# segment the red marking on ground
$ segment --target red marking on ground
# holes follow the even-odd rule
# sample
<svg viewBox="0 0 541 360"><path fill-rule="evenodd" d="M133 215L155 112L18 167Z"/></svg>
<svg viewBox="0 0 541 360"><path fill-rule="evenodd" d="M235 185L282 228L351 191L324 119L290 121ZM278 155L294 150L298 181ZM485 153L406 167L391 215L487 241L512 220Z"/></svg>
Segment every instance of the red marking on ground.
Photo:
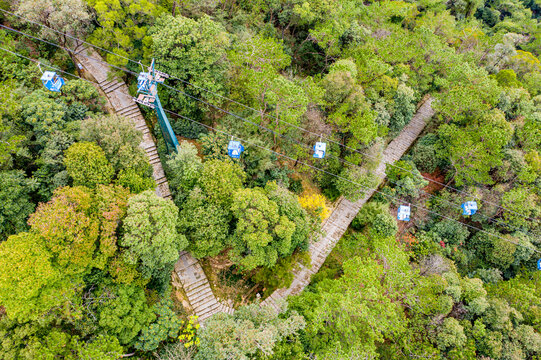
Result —
<svg viewBox="0 0 541 360"><path fill-rule="evenodd" d="M437 170L432 173L421 173L421 175L429 181L429 184L421 190L431 194L444 188L444 185L439 185L445 183L445 177L438 168Z"/></svg>

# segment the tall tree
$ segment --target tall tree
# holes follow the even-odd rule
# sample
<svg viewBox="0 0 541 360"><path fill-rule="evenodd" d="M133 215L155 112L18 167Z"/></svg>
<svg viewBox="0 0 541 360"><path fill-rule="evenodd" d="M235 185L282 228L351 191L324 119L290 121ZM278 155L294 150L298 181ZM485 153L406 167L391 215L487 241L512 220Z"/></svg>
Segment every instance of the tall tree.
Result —
<svg viewBox="0 0 541 360"><path fill-rule="evenodd" d="M2 206L0 210L0 241L5 240L9 235L24 231L27 227L26 222L28 215L33 212L35 205L31 202L30 195L33 186L33 182L26 178L21 171L6 171L0 173L0 202Z"/></svg>
<svg viewBox="0 0 541 360"><path fill-rule="evenodd" d="M465 184L473 184L477 182L491 185L493 181L490 175L490 170L494 167L500 165L503 158L503 148L510 141L513 134L513 129L510 123L505 120L505 117L501 111L495 109L488 113L477 119L472 119L470 123L465 127L461 128L453 124L445 124L440 127L439 132L440 138L442 145L445 150L445 155L448 156L456 171L456 181L458 185Z"/></svg>
<svg viewBox="0 0 541 360"><path fill-rule="evenodd" d="M152 39L148 32L149 27L154 23L154 19L166 10L155 0L117 0L113 1L97 0L88 0L88 4L92 7L96 16L96 20L99 25L88 38L92 43L118 54L118 56L110 53L105 54L108 62L118 66L125 66L129 65L127 58L142 60L147 62L151 55L150 51Z"/></svg>
<svg viewBox="0 0 541 360"><path fill-rule="evenodd" d="M143 149L139 146L142 140L142 133L134 127L133 121L126 117L115 115L106 115L91 118L84 120L81 125L81 129L80 140L95 143L100 146L103 150L107 159L114 169L117 175L120 170L135 169L143 175L149 176L151 169L148 163L148 158Z"/></svg>
<svg viewBox="0 0 541 360"><path fill-rule="evenodd" d="M289 336L295 334L305 326L304 318L294 312L286 316L280 316L272 308L253 304L239 308L233 315L222 313L214 315L205 323L205 327L200 334L200 347L195 359L202 360L236 359L243 360L253 359L256 355L264 357L273 355L273 348L276 343Z"/></svg>
<svg viewBox="0 0 541 360"><path fill-rule="evenodd" d="M228 159L227 161L213 160L205 162L203 168L199 181L199 185L208 197L209 201L216 204L227 208L231 205L235 192L243 187L243 183L246 177L245 173L240 166Z"/></svg>
<svg viewBox="0 0 541 360"><path fill-rule="evenodd" d="M172 175L169 180L169 183L174 192L176 192L175 197L184 200L197 183L200 177L203 166L201 158L198 155L197 148L192 144L186 141L182 141L179 146L176 153L173 154L167 162L167 165L171 170Z"/></svg>
<svg viewBox="0 0 541 360"><path fill-rule="evenodd" d="M60 308L76 300L78 282L69 281L62 269L55 266L54 255L45 245L45 240L38 234L22 233L17 235L12 235L7 241L0 243L0 265L3 270L0 273L0 300L10 318L23 322L37 319L51 309L56 307Z"/></svg>
<svg viewBox="0 0 541 360"><path fill-rule="evenodd" d="M40 32L42 36L57 42L62 46L66 48L68 53L74 64L76 64L74 53L71 49L79 43L74 38L84 39L90 28L92 18L87 8L86 3L82 0L22 0L18 4L16 13L30 20L44 25L53 29L40 28Z"/></svg>
<svg viewBox="0 0 541 360"><path fill-rule="evenodd" d="M150 30L153 41L152 49L161 70L184 81L192 83L199 88L189 86L183 82L173 81L174 87L196 97L212 103L220 103L221 99L209 92L201 91L202 87L220 95L226 95L225 80L227 65L226 60L226 50L229 45L230 39L222 25L212 20L209 16L205 15L196 20L180 16L173 17L169 15L165 15L157 19L156 26ZM197 102L183 94L174 93L176 95L164 97L164 104L189 115L197 116ZM207 107L200 104L201 109Z"/></svg>
<svg viewBox="0 0 541 360"><path fill-rule="evenodd" d="M179 258L179 252L187 246L187 241L185 236L178 233L176 228L178 220L178 209L172 201L158 197L153 191L148 190L129 198L127 214L123 223L123 229L124 235L119 244L127 248L131 263L139 264L144 277L160 277L165 276L165 280L169 279L169 274L162 275L165 269L171 270L173 263Z"/></svg>
<svg viewBox="0 0 541 360"><path fill-rule="evenodd" d="M99 325L109 333L117 337L121 344L126 345L134 345L138 334L150 323L155 320L156 316L152 310L147 304L145 294L143 289L139 287L131 285L121 285L111 289L106 288L102 291L109 292L114 296L110 296L108 301L100 307L98 316Z"/></svg>
<svg viewBox="0 0 541 360"><path fill-rule="evenodd" d="M339 280L327 280L318 284L316 288L316 293L305 293L293 301L293 308L303 307L307 310L303 312L308 322L306 330L308 340L318 356L324 357L349 358L368 358L377 356L376 344L384 341L385 337L404 332L406 321L404 311L400 303L396 302L393 293L398 290L393 283L387 283L386 268L369 257L364 259L356 257L345 262L343 266L344 274ZM388 279L394 283L398 279Z"/></svg>
<svg viewBox="0 0 541 360"><path fill-rule="evenodd" d="M260 188L242 189L234 193L233 204L231 210L237 220L235 231L231 241L233 246L232 259L248 271L258 266L264 266L271 267L276 264L278 258L289 254L293 251L292 238L297 226L286 215L280 215L278 204L274 201L269 199L264 190Z"/></svg>
<svg viewBox="0 0 541 360"><path fill-rule="evenodd" d="M228 210L209 201L200 188L196 187L190 193L180 213L178 226L180 231L185 234L189 242L189 250L195 257L200 258L208 256L214 256L220 253L226 246L227 240L229 236L229 223L231 219L231 215Z"/></svg>
<svg viewBox="0 0 541 360"><path fill-rule="evenodd" d="M68 174L73 180L74 186L82 185L94 188L99 184L109 184L114 174L114 170L107 159L103 150L96 144L88 142L81 142L71 145L66 151L64 161Z"/></svg>

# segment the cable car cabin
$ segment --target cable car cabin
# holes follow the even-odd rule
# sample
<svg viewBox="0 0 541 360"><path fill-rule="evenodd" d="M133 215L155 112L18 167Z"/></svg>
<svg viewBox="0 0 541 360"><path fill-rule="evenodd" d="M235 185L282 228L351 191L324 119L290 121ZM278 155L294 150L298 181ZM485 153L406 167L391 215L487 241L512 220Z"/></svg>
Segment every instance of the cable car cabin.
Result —
<svg viewBox="0 0 541 360"><path fill-rule="evenodd" d="M397 214L397 219L401 221L410 221L410 206L400 205L402 206L399 206Z"/></svg>
<svg viewBox="0 0 541 360"><path fill-rule="evenodd" d="M142 72L140 72L137 80L138 82L137 87L138 85L137 92L150 92L150 88L152 84L152 80L151 82L152 77L150 73Z"/></svg>
<svg viewBox="0 0 541 360"><path fill-rule="evenodd" d="M45 71L42 75L41 80L44 86L49 90L55 92L60 92L61 87L64 85L64 79L56 74L55 72L49 71Z"/></svg>
<svg viewBox="0 0 541 360"><path fill-rule="evenodd" d="M231 140L229 143L228 148L228 155L232 158L236 159L240 158L241 153L245 150L243 146L239 141L235 141Z"/></svg>
<svg viewBox="0 0 541 360"><path fill-rule="evenodd" d="M315 158L323 159L325 157L326 151L326 143L320 142L316 142L316 143L313 148L314 153L313 156Z"/></svg>
<svg viewBox="0 0 541 360"><path fill-rule="evenodd" d="M463 210L463 215L472 215L476 213L477 209L478 209L477 204L475 201L469 201L462 203L462 205L461 206Z"/></svg>

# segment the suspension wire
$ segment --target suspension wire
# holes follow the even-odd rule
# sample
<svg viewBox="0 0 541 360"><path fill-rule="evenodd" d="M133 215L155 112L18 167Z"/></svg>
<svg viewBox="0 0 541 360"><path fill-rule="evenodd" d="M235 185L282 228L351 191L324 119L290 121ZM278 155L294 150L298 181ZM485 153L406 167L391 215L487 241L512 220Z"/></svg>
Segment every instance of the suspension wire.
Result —
<svg viewBox="0 0 541 360"><path fill-rule="evenodd" d="M27 57L19 53L10 50L0 46L0 50L2 50L12 54L13 55L23 58L29 61L34 62L40 65L47 67L64 74L80 79L90 83L100 85L95 82L78 76L74 74L64 71L58 68L51 65L45 64L35 59ZM1 45L5 45L4 43L0 42Z"/></svg>
<svg viewBox="0 0 541 360"><path fill-rule="evenodd" d="M228 137L231 136L243 141L242 142L258 148L262 149L289 160L297 162L310 168L322 172L326 174L348 182L361 188L365 191L374 191L388 198L404 202L403 200L391 195L377 189L368 187L359 183L348 179L337 174L332 173L328 171L314 166L302 161L276 151L257 144L222 130L218 129L169 110L164 109L166 112L205 127L216 132L222 133ZM448 220L453 221L468 227L498 238L518 246L524 246L537 253L541 253L541 251L537 250L533 244L531 244L534 248L529 247L518 242L515 242L474 226L467 224L425 208L418 205L410 204L420 210L422 210Z"/></svg>
<svg viewBox="0 0 541 360"><path fill-rule="evenodd" d="M310 149L310 146L285 135L277 133L271 129L254 123L235 114L205 102L205 103L240 119L253 125L264 129L282 138L288 139L303 147ZM518 231L530 236L534 236L533 235L519 227L488 216L479 212L478 215L479 215L498 224L503 227L508 227L511 231L511 227ZM70 50L62 46L25 33L0 24L1 27L6 29L34 39L69 51ZM103 60L94 58L87 55L81 55L87 58L104 63L123 71L137 76L137 73L124 68L113 65ZM360 167L359 165L342 158L329 154L328 157L336 159L343 163L346 163L352 166ZM195 99L195 100L202 101L202 100L171 87L172 86L164 85L173 90ZM452 203L444 199L439 199L460 210L462 209L458 204ZM432 198L436 196L421 189L419 191L430 196ZM398 186L401 186L395 181L389 179L387 180ZM385 164L389 166L394 164ZM64 73L64 71L58 70ZM410 171L411 174L415 174ZM70 75L74 75L67 73Z"/></svg>
<svg viewBox="0 0 541 360"><path fill-rule="evenodd" d="M316 133L280 119L270 114L265 113L243 104L208 90L209 93L216 95L254 111L262 115L279 121L299 130L303 131L337 145L343 148L370 158L377 160L376 156L372 155L336 141L321 134ZM470 197L477 198L476 196L425 176L421 174L417 174L410 170L395 164L387 164L393 167L402 170L422 179L439 185L445 188L454 190L459 193ZM161 84L165 87L189 97L206 105L238 118L244 121L249 121L234 113L232 113L217 106L209 103L199 98L166 84ZM502 206L487 200L480 200L480 202L484 202L488 204L523 217L528 220L540 223L539 220L506 208ZM179 80L195 87L201 88L184 80L171 76L170 79L175 80ZM254 124L257 126L276 134L275 132L261 125ZM288 136L282 135L278 135L283 138L288 138ZM293 141L298 142L297 140L292 139Z"/></svg>
<svg viewBox="0 0 541 360"><path fill-rule="evenodd" d="M269 132L284 139L294 142L304 148L311 149L310 145L306 144L286 135L278 133L272 129L259 125L236 114L220 108L213 105L184 92L162 83L162 85L181 93L194 99L205 103L242 120ZM37 37L1 24L0 27L45 43L68 51L71 50L63 46ZM491 217L480 212L476 213L488 220L496 223L503 227L512 228L516 231L522 232L533 237L533 235L525 231L519 227ZM113 65L107 62L102 59L98 59L90 56L81 54L82 56L92 60L98 61L133 75L137 75L137 73L125 68ZM328 152L325 156L337 160L342 163L361 168L361 166ZM462 210L462 208L457 204L444 199L438 199L457 209ZM436 196L419 188L419 191L433 198L436 198ZM390 179L386 179L390 182L398 186L402 186L398 182ZM389 166L393 164L385 164Z"/></svg>
<svg viewBox="0 0 541 360"><path fill-rule="evenodd" d="M0 11L26 21L35 25L37 25L43 28L46 28L61 35L65 36L77 42L86 44L110 54L116 56L123 58L126 60L137 63L137 62L126 57L115 53L103 48L85 41L73 36L55 29L48 26L35 21L31 20L26 17L17 14L0 8Z"/></svg>
<svg viewBox="0 0 541 360"><path fill-rule="evenodd" d="M251 124L262 128L282 138L287 139L296 143L299 145L310 149L311 147L290 137L276 132L266 127L255 124L249 120L243 118L236 114L220 108L212 104L176 89L172 88L171 86L162 84L163 85L174 90L183 94L189 97L197 100L209 106L211 106L226 113L242 120ZM479 212L477 214L482 216L488 220L490 220L496 223L509 228L513 228L517 231L522 232L528 235L534 237L530 233L525 231L521 228L515 225L509 224L497 219L488 216ZM326 155L326 157L333 158L345 164L361 168L363 168L359 165L342 158L335 156L331 154ZM456 204L444 199L439 199L450 205L462 211L460 205ZM437 197L421 189L420 191L432 197ZM397 182L389 179L389 181L397 185L399 185ZM393 164L386 163L386 165L390 165L393 166ZM416 174L410 171L408 171L414 175Z"/></svg>
<svg viewBox="0 0 541 360"><path fill-rule="evenodd" d="M14 29L10 27L0 24L0 27L5 29L33 39L37 40L64 50L71 52L75 51L56 43L51 42L35 36L29 34L19 30ZM96 58L89 55L80 53L76 53L76 54L84 57L107 65L116 69L127 73L133 75L137 75L139 74L126 68L114 65L107 62L105 60Z"/></svg>
<svg viewBox="0 0 541 360"><path fill-rule="evenodd" d="M198 86L180 78L170 75L170 79L180 81L191 86L207 92L224 99L256 112L263 116L269 117L281 122L289 125L297 129L319 137L346 149L364 155L368 157L375 158L375 156L360 151L349 146L336 141L332 139L303 128L276 117L270 114L267 114L254 108L204 88ZM0 9L3 12L17 17L44 28L46 28L70 38L81 43L89 45L112 55L120 57L130 62L142 65L140 61L136 61L124 56L115 53L93 44L34 21L3 9ZM461 194L476 198L476 196L430 178L426 177L421 174L417 174L408 169L406 169L395 164L389 164L389 165L410 173L415 176L420 177L427 181L435 183L446 188L451 189ZM506 208L502 206L487 200L479 200L481 201L520 216L528 220L539 223L539 220ZM110 64L102 60L83 55L88 58L99 61L117 69L136 75L138 74L127 69ZM198 101L206 103L202 100L165 84L161 84L175 91L190 97ZM225 110L216 108L238 118L238 115L230 113ZM63 47L66 51L73 51ZM207 103L206 105L215 106ZM60 47L60 45L55 45Z"/></svg>
<svg viewBox="0 0 541 360"><path fill-rule="evenodd" d="M294 142L304 148L311 149L309 145L303 143L293 138L283 134L278 133L271 129L248 120L236 114L220 108L203 100L172 87L166 84L162 84L164 86L182 94L192 98L216 109L224 112L251 124L261 128L281 138ZM488 216L479 212L478 215L503 227L506 227L510 230L518 231L532 237L533 235L519 227ZM28 37L68 51L71 50L60 45L34 36L18 30L0 24L1 27L6 29ZM98 59L90 56L81 54L82 56L102 63L133 75L138 75L137 73L125 68L113 65L107 62L102 59ZM326 157L333 158L345 164L361 168L359 165L329 153ZM462 210L461 206L444 199L439 199L455 208ZM421 189L417 190L433 198L437 197ZM398 182L388 179L388 181L398 186L400 186ZM415 175L415 172L407 171ZM386 164L391 166L394 164ZM64 73L64 71L58 70Z"/></svg>
<svg viewBox="0 0 541 360"><path fill-rule="evenodd" d="M341 176L319 168L307 163L276 151L257 144L237 136L192 119L183 115L177 113L170 110L164 109L164 111L171 114L200 125L216 132L242 140L242 142L269 152L286 159L297 162L317 171L320 171L326 174L348 182L359 187L365 191L373 191L382 195L390 199L398 200L400 202L404 202L403 200L379 190L376 188L371 188ZM531 244L534 248L524 245L519 242L515 242L469 224L464 223L436 212L415 204L410 204L420 210L422 210L448 220L456 222L470 228L487 234L518 246L522 246L528 248L534 252L541 253L533 244ZM36 63L40 63L38 60L30 58L16 52L0 47L0 49L14 55ZM68 74L76 78L81 79L99 86L99 84L93 81L88 80L81 77L64 71L55 67L47 65L49 67L60 72ZM0 44L4 45L1 41Z"/></svg>

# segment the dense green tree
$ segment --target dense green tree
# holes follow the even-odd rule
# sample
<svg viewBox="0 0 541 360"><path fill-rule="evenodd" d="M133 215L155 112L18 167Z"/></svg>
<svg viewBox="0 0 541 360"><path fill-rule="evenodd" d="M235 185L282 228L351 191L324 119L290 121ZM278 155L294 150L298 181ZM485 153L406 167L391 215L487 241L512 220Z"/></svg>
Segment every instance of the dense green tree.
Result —
<svg viewBox="0 0 541 360"><path fill-rule="evenodd" d="M394 100L393 114L391 115L389 126L392 131L397 132L401 130L405 125L409 123L415 111L414 94L413 90L404 84L400 84L397 88L396 93L393 100Z"/></svg>
<svg viewBox="0 0 541 360"><path fill-rule="evenodd" d="M250 121L265 125L280 134L292 132L290 127L284 125L281 121L299 125L310 101L317 102L322 93L309 77L302 82L289 79L279 72L291 63L291 59L284 50L284 46L277 40L259 35L255 35L242 39L234 44L232 49L228 54L232 69L232 96L258 110L259 112L250 114ZM248 127L245 132L253 132L254 127ZM273 141L277 141L276 134Z"/></svg>
<svg viewBox="0 0 541 360"><path fill-rule="evenodd" d="M86 119L82 124L80 138L82 140L96 143L103 149L107 159L112 166L116 177L115 183L125 187L136 193L155 188L155 183L151 177L152 170L147 157L144 151L139 145L142 140L142 133L133 127L133 122L129 119L124 117L113 115L109 115Z"/></svg>
<svg viewBox="0 0 541 360"><path fill-rule="evenodd" d="M271 268L265 267L258 268L253 278L254 280L265 288L262 296L268 296L275 290L279 288L289 287L291 285L294 278L294 270L300 268L299 263L305 266L309 266L311 259L308 252L298 253L291 256L280 259L277 261L276 265Z"/></svg>
<svg viewBox="0 0 541 360"><path fill-rule="evenodd" d="M24 136L12 133L12 126L6 121L8 117L14 117L20 110L17 93L14 89L16 87L16 83L11 81L0 82L0 169L5 167L10 162L12 154L16 152L16 150L24 140Z"/></svg>
<svg viewBox="0 0 541 360"><path fill-rule="evenodd" d="M208 160L214 159L219 160L225 160L229 158L227 151L228 140L226 136L218 132L210 132L201 137L201 152L205 157Z"/></svg>
<svg viewBox="0 0 541 360"><path fill-rule="evenodd" d="M531 274L523 274L513 279L498 282L488 288L488 292L495 297L503 298L513 307L520 311L524 318L525 323L534 327L539 332L541 328L541 319L540 315L541 309L541 298L540 294L541 290L540 273L536 272Z"/></svg>
<svg viewBox="0 0 541 360"><path fill-rule="evenodd" d="M30 198L30 193L35 185L31 180L27 179L21 171L6 171L0 173L0 203L2 203L2 207L0 210L0 241L6 239L9 235L24 231L27 227L26 222L28 215L33 212L34 206Z"/></svg>
<svg viewBox="0 0 541 360"><path fill-rule="evenodd" d="M178 258L179 252L185 248L187 244L185 236L178 233L176 227L178 219L178 208L169 200L158 197L153 191L148 190L129 198L127 214L123 222L123 235L119 244L128 249L131 264L140 264L143 275L147 277L155 276L160 278L165 275L161 272L166 268L169 268ZM165 274L167 280L169 275Z"/></svg>
<svg viewBox="0 0 541 360"><path fill-rule="evenodd" d="M86 118L88 115L96 113L101 113L105 111L106 100L101 96L97 88L89 82L82 79L71 79L65 83L62 88L62 100L65 101L68 106L68 113L78 112L78 120ZM68 114L69 117L75 117L73 115Z"/></svg>
<svg viewBox="0 0 541 360"><path fill-rule="evenodd" d="M215 315L205 322L205 326L200 335L199 351L195 358L207 360L232 358L242 360L253 359L256 355L267 356L273 355L273 346L283 339L296 333L305 326L304 318L294 312L283 317L270 308L253 304L239 308L233 315L221 313Z"/></svg>
<svg viewBox="0 0 541 360"><path fill-rule="evenodd" d="M89 118L82 122L81 127L80 140L95 143L100 146L103 150L107 159L117 174L122 170L132 170L143 176L149 177L151 173L151 168L148 162L148 158L143 149L139 146L142 140L142 133L134 127L133 121L128 118L116 115L108 115Z"/></svg>
<svg viewBox="0 0 541 360"><path fill-rule="evenodd" d="M207 89L220 95L225 95L225 80L227 65L225 61L226 50L230 42L229 37L223 26L212 20L207 14L196 20L179 15L175 17L165 15L157 19L155 27L151 29L150 34L153 40L152 51L161 70L184 81L190 82L198 87L191 87L182 82L173 83L175 88L202 99L214 103L221 102L218 97L209 92L204 92L200 88ZM164 105L168 105L175 109L193 116L197 108L197 104L190 97L177 93L170 97L164 97Z"/></svg>
<svg viewBox="0 0 541 360"><path fill-rule="evenodd" d="M455 348L460 349L465 345L466 341L466 336L464 332L463 328L455 318L446 318L443 323L441 329L438 334L437 343L438 341L438 346L441 350L445 350L449 348Z"/></svg>
<svg viewBox="0 0 541 360"><path fill-rule="evenodd" d="M229 207L233 201L233 197L236 191L241 189L246 176L245 173L239 165L229 160L223 161L215 160L211 160L204 163L203 169L199 181L199 185L208 197L209 201L218 205L226 207Z"/></svg>
<svg viewBox="0 0 541 360"><path fill-rule="evenodd" d="M67 109L65 105L60 102L55 101L54 96L42 89L35 91L24 97L21 103L21 115L25 122L32 130L35 135L38 143L44 144L49 136L56 131L64 129L66 125L65 116Z"/></svg>
<svg viewBox="0 0 541 360"><path fill-rule="evenodd" d="M107 159L103 150L96 144L88 142L78 142L70 146L65 153L64 164L69 175L73 180L74 186L83 185L92 188L99 184L109 184L114 174L114 170Z"/></svg>
<svg viewBox="0 0 541 360"><path fill-rule="evenodd" d="M229 222L231 218L230 212L226 209L212 203L209 203L207 198L202 192L200 188L196 187L190 193L180 213L178 225L181 233L185 234L189 242L188 248L193 255L198 258L209 256L215 256L225 249L229 235Z"/></svg>
<svg viewBox="0 0 541 360"><path fill-rule="evenodd" d="M534 225L528 221L528 218L536 216L535 214L538 213L539 203L539 197L534 193L529 192L528 187L517 187L505 193L502 198L502 205L506 210L504 212L504 218L512 224L521 227L525 227L528 225Z"/></svg>
<svg viewBox="0 0 541 360"><path fill-rule="evenodd" d="M12 235L7 241L0 243L0 264L3 269L11 269L7 271L2 271L0 277L0 300L10 318L23 322L30 320L35 320L53 308L64 306L75 300L78 284L68 280L62 269L54 266L54 256L44 243L44 239L38 234L22 233L18 235Z"/></svg>
<svg viewBox="0 0 541 360"><path fill-rule="evenodd" d="M152 310L147 304L143 288L135 286L121 285L111 289L105 287L104 292L109 292L113 295L109 299L99 312L99 325L109 333L117 337L121 344L126 345L133 345L139 333L155 320L156 316Z"/></svg>
<svg viewBox="0 0 541 360"><path fill-rule="evenodd" d="M136 348L143 351L152 351L157 349L161 342L177 337L181 328L182 322L172 310L170 301L163 301L162 303L154 305L153 309L156 316L156 320L143 329L138 339L138 341L135 345Z"/></svg>
<svg viewBox="0 0 541 360"><path fill-rule="evenodd" d="M334 180L335 185L338 191L344 196L350 200L355 201L368 192L377 186L380 180L376 177L374 173L363 167L348 165L346 165Z"/></svg>
<svg viewBox="0 0 541 360"><path fill-rule="evenodd" d="M179 146L176 153L173 154L167 162L167 165L170 169L172 175L169 180L169 185L176 193L174 198L185 199L188 195L188 194L198 182L203 167L202 162L198 155L197 148L192 144L186 141L182 141Z"/></svg>
<svg viewBox="0 0 541 360"><path fill-rule="evenodd" d="M36 160L36 165L40 166L32 175L39 183L38 193L43 200L48 201L56 188L67 186L70 180L64 164L64 152L73 144L74 140L73 136L63 131L56 131L49 136L46 144L41 152L39 159Z"/></svg>
<svg viewBox="0 0 541 360"><path fill-rule="evenodd" d="M296 225L284 215L280 215L278 204L274 201L269 199L264 190L259 188L252 189L240 189L234 194L233 203L231 210L237 221L235 230L231 240L232 246L231 258L246 270L251 270L258 266L265 266L270 267L274 265L278 258L289 254L293 251L292 238Z"/></svg>
<svg viewBox="0 0 541 360"><path fill-rule="evenodd" d="M419 196L422 189L430 183L426 180L425 180L415 165L408 161L401 160L393 164L397 166L390 166L386 167L386 171L390 186L393 187L397 195L401 198L415 198Z"/></svg>
<svg viewBox="0 0 541 360"><path fill-rule="evenodd" d="M130 190L130 192L137 194L147 190L156 189L156 183L153 178L141 174L141 172L134 169L129 169L127 170L122 170L119 172L115 181L114 180L115 184L122 186L125 188ZM148 165L148 163L144 166Z"/></svg>
<svg viewBox="0 0 541 360"><path fill-rule="evenodd" d="M431 228L429 233L432 238L438 243L442 242L445 244L452 246L456 246L463 245L468 238L470 233L467 227L463 225L458 222L447 219L445 219L434 224Z"/></svg>
<svg viewBox="0 0 541 360"><path fill-rule="evenodd" d="M430 133L420 138L416 143L413 148L412 154L413 160L418 169L431 173L435 171L437 167L441 166L443 159L438 154L436 146L438 142L438 138L436 134Z"/></svg>
<svg viewBox="0 0 541 360"><path fill-rule="evenodd" d="M401 305L393 301L393 295L385 281L385 269L371 258L362 259L357 257L344 263L344 275L338 280L320 282L316 288L316 293L305 293L293 302L293 308L302 307L307 321L306 333L311 347L317 355L322 357L335 356L347 358L356 357L372 357L377 355L376 344L384 341L385 337L405 331L406 318Z"/></svg>
<svg viewBox="0 0 541 360"><path fill-rule="evenodd" d="M437 107L446 121L451 121L457 123L465 122L469 118L473 117L475 120L486 112L496 104L499 94L499 89L495 80L490 78L484 69L475 66L467 62L454 66L443 83L443 92L437 96L441 100Z"/></svg>
<svg viewBox="0 0 541 360"><path fill-rule="evenodd" d="M439 134L441 142L445 149L445 155L448 156L456 171L455 180L457 184L471 184L476 183L491 184L494 182L490 175L490 170L501 163L503 156L502 148L510 141L513 134L512 126L505 119L502 113L496 109L476 120L472 120L465 128L460 128L453 124L445 124L440 127Z"/></svg>
<svg viewBox="0 0 541 360"><path fill-rule="evenodd" d="M69 50L66 50L70 56L74 64L76 63L74 53L69 48L78 44L73 39L84 37L88 32L92 18L87 8L86 3L82 0L23 0L17 4L17 14L35 22L43 24L52 29L40 28L41 36L57 42Z"/></svg>
<svg viewBox="0 0 541 360"><path fill-rule="evenodd" d="M123 355L123 348L116 337L109 335L100 335L87 342L79 341L76 346L77 356L78 358L85 359L115 360Z"/></svg>
<svg viewBox="0 0 541 360"><path fill-rule="evenodd" d="M251 102L258 101L257 99L274 78L278 77L278 72L291 64L291 59L284 51L283 44L274 39L256 35L235 43L232 49L228 54L228 58L231 62L234 72L233 93L240 98Z"/></svg>
<svg viewBox="0 0 541 360"><path fill-rule="evenodd" d="M35 213L30 216L29 222L32 232L44 238L46 248L55 255L54 260L56 265L60 266L65 274L83 274L94 264L94 253L98 244L99 232L99 222L93 219L93 204L92 193L88 188L80 187L58 189L50 202L40 204Z"/></svg>
<svg viewBox="0 0 541 360"><path fill-rule="evenodd" d="M147 33L150 26L154 23L154 19L166 10L160 6L158 1L152 0L118 0L114 1L94 0L87 0L88 4L92 7L96 16L96 20L99 25L88 38L92 43L109 50L119 55L114 55L110 53L105 54L107 61L118 66L124 66L128 65L128 58L132 58L148 60L150 56L150 51L152 43L152 37Z"/></svg>

